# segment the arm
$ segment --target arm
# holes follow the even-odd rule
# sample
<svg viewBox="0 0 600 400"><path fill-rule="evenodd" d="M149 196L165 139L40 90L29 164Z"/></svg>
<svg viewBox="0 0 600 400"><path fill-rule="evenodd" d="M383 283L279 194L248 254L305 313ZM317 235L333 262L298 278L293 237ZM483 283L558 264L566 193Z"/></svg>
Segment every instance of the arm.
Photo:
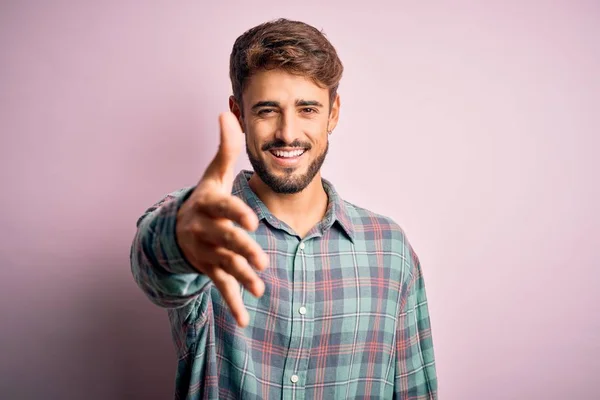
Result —
<svg viewBox="0 0 600 400"><path fill-rule="evenodd" d="M169 195L149 209L137 222L138 227L130 254L132 272L135 280L151 301L160 306L181 311L182 307L196 304L193 300L205 292L210 282L217 288L240 326L246 326L249 318L241 297L240 283L253 295L259 297L264 293L264 283L258 276L255 269L264 270L268 265L269 257L248 232L258 229L259 222L256 214L241 198L232 195L234 164L243 147L243 134L237 118L233 113L222 113L219 118L221 142L217 153L195 188L180 190Z"/></svg>
<svg viewBox="0 0 600 400"><path fill-rule="evenodd" d="M394 397L399 400L410 399L432 400L437 399L437 379L429 314L423 276L418 258L411 248L412 260L412 278L407 289L406 295L401 304L396 334L396 365Z"/></svg>
<svg viewBox="0 0 600 400"><path fill-rule="evenodd" d="M186 305L197 296L210 281L208 277L197 272L185 258L177 242L175 228L177 213L178 209L192 192L193 188L178 190L168 195L148 209L137 221L137 230L131 248L130 258L132 274L137 284L153 303L166 308L178 308Z"/></svg>

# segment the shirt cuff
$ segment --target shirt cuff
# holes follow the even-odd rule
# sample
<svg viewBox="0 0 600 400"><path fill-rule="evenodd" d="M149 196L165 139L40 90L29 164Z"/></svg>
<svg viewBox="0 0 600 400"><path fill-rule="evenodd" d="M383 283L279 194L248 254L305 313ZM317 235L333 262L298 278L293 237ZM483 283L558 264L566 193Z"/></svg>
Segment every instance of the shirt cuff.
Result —
<svg viewBox="0 0 600 400"><path fill-rule="evenodd" d="M195 187L191 187L182 191L180 195L172 201L164 205L159 212L159 218L163 219L163 227L164 231L159 236L165 259L169 261L164 266L168 272L176 274L186 274L195 273L200 274L191 264L186 258L177 241L176 231L177 215L179 209L184 202L189 198Z"/></svg>

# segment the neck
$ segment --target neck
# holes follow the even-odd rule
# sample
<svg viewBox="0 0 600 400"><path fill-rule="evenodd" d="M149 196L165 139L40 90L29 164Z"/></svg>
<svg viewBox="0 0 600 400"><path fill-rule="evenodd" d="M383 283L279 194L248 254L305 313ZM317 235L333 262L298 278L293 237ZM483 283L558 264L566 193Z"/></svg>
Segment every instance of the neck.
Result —
<svg viewBox="0 0 600 400"><path fill-rule="evenodd" d="M288 194L276 193L261 180L255 172L249 180L250 187L275 217L289 225L299 236L304 237L312 227L322 220L326 212L328 203L328 197L323 187L320 171L305 189L300 192L292 194Z"/></svg>

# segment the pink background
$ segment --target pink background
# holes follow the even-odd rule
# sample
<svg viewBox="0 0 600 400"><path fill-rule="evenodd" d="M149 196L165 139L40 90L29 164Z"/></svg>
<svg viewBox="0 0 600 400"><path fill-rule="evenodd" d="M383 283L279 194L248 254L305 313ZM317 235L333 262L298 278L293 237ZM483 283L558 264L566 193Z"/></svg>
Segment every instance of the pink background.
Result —
<svg viewBox="0 0 600 400"><path fill-rule="evenodd" d="M129 272L128 255L137 217L164 193L195 183L217 148L217 113L226 110L229 93L228 58L234 39L250 26L281 16L303 20L325 30L347 67L341 86L342 114L323 173L348 200L393 218L403 226L423 263L429 295L442 399L600 399L600 298L598 294L600 234L600 6L596 1L394 2L272 2L132 1L103 2L7 1L0 5L0 195L1 313L0 395L7 399L163 399L172 397L175 365L166 312L152 305L136 287ZM244 157L238 168L250 167Z"/></svg>

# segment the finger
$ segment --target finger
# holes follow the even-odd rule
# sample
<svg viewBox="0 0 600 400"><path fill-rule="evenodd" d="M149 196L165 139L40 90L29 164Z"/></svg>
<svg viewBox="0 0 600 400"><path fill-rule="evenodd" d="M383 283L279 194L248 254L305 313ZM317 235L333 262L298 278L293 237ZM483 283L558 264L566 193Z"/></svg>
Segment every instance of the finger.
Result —
<svg viewBox="0 0 600 400"><path fill-rule="evenodd" d="M203 179L207 178L216 180L224 186L225 192L230 192L233 182L233 177L235 165L237 159L241 153L244 141L243 133L240 125L234 114L230 112L226 112L219 115L220 137L220 142L218 152L208 167L204 175Z"/></svg>
<svg viewBox="0 0 600 400"><path fill-rule="evenodd" d="M211 246L200 242L195 247L195 251L193 257L193 265L201 272L205 273L215 266L222 269L229 274L233 276L251 293L256 297L260 297L264 294L265 286L263 282L245 258L238 254L224 248Z"/></svg>
<svg viewBox="0 0 600 400"><path fill-rule="evenodd" d="M245 231L241 228L234 226L230 221L222 219L214 219L207 217L199 217L196 232L199 247L204 244L214 247L223 247L244 257L251 265L259 270L263 270L267 268L269 263L269 257L256 241ZM201 255L204 250L198 248L197 251ZM209 250L207 254L211 254Z"/></svg>
<svg viewBox="0 0 600 400"><path fill-rule="evenodd" d="M248 325L249 321L249 316L242 299L240 292L240 288L238 283L233 276L226 273L223 269L217 267L212 269L209 276L221 294L224 300L227 304L234 318L240 327L244 327Z"/></svg>
<svg viewBox="0 0 600 400"><path fill-rule="evenodd" d="M221 247L216 249L215 252L219 260L219 266L226 272L233 276L238 281L251 293L256 297L260 297L263 295L265 288L264 283L257 274L254 269L250 266L245 258L226 249Z"/></svg>
<svg viewBox="0 0 600 400"><path fill-rule="evenodd" d="M258 229L258 218L253 210L242 200L235 196L214 192L207 191L207 193L198 197L197 204L197 209L202 212L214 218L225 218L234 221L245 229L252 231Z"/></svg>

